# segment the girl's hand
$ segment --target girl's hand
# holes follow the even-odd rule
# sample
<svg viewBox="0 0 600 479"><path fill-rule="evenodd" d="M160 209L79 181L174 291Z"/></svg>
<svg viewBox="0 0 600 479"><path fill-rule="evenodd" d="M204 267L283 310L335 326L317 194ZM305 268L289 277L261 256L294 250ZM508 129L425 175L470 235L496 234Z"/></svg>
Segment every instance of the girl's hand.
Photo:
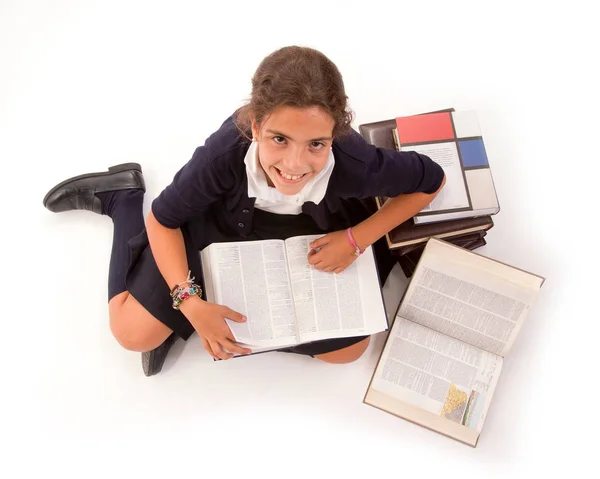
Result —
<svg viewBox="0 0 600 479"><path fill-rule="evenodd" d="M357 259L354 248L350 243L346 235L346 230L326 234L326 235L310 243L311 250L308 255L308 262L317 269L327 272L341 273Z"/></svg>
<svg viewBox="0 0 600 479"><path fill-rule="evenodd" d="M243 322L247 319L242 315L225 306L207 302L196 296L187 299L181 304L180 309L192 325L200 337L203 345L207 352L215 359L229 359L234 356L232 353L246 354L251 354L251 349L243 348L235 344L235 339L230 329L225 320L225 318L238 322Z"/></svg>

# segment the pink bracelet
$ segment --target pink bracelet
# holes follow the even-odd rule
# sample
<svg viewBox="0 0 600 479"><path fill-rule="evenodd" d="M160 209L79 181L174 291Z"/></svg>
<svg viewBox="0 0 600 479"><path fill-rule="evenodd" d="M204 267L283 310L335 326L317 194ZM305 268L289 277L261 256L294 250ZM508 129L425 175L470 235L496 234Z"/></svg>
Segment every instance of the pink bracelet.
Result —
<svg viewBox="0 0 600 479"><path fill-rule="evenodd" d="M361 255L364 251L360 250L360 249L357 245L353 237L351 230L349 227L346 231L348 239L350 243L355 249L355 254L357 257Z"/></svg>

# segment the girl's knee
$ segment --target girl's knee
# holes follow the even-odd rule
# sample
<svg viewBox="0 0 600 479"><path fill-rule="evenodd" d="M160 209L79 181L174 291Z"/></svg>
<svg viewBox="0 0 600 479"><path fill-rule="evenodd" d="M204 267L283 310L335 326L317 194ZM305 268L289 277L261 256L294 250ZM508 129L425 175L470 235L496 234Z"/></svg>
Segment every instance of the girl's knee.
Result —
<svg viewBox="0 0 600 479"><path fill-rule="evenodd" d="M361 357L367 349L370 342L370 337L368 337L363 340L353 345L343 348L339 350L314 356L315 358L325 362L339 364L346 364L355 361Z"/></svg>
<svg viewBox="0 0 600 479"><path fill-rule="evenodd" d="M171 330L154 318L146 311L142 308L141 312L129 306L126 301L115 301L111 300L109 304L109 322L111 331L114 337L121 346L129 351L143 352L152 350L161 345L171 333Z"/></svg>
<svg viewBox="0 0 600 479"><path fill-rule="evenodd" d="M141 331L137 328L133 327L128 323L126 315L125 315L118 312L110 314L110 328L113 336L122 347L130 351L145 352L154 349L151 345L147 333Z"/></svg>

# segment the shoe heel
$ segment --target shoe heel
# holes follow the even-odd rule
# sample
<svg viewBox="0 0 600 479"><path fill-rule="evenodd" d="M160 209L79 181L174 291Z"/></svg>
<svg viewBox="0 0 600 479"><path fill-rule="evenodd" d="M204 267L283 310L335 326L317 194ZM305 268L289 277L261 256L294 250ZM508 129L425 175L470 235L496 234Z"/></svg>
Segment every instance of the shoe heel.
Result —
<svg viewBox="0 0 600 479"><path fill-rule="evenodd" d="M137 163L123 163L125 164L121 164L110 167L108 169L110 173L116 173L129 170L137 170L141 172L142 170L141 165Z"/></svg>

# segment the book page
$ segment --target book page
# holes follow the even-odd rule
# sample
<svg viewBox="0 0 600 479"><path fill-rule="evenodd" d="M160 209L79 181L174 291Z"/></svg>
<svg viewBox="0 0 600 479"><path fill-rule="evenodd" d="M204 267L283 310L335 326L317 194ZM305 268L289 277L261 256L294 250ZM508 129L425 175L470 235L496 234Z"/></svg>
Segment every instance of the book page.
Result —
<svg viewBox="0 0 600 479"><path fill-rule="evenodd" d="M397 315L504 357L508 353L541 286L544 279L438 240L432 239L427 243Z"/></svg>
<svg viewBox="0 0 600 479"><path fill-rule="evenodd" d="M396 318L373 377L370 388L393 398L429 412L462 426L481 431L500 373L502 364L501 357L454 339L402 318Z"/></svg>
<svg viewBox="0 0 600 479"><path fill-rule="evenodd" d="M421 212L431 212L462 208L467 208L470 206L463 172L455 142L445 142L430 144L412 145L400 148L403 151L412 151L429 156L433 161L442 167L446 176L446 184L432 202L424 208Z"/></svg>
<svg viewBox="0 0 600 479"><path fill-rule="evenodd" d="M340 274L321 272L308 263L309 243L322 235L305 236L286 239L286 246L299 335L302 342L312 341L325 338L346 337L373 334L387 329L387 320L372 250L368 248L353 264Z"/></svg>
<svg viewBox="0 0 600 479"><path fill-rule="evenodd" d="M292 294L289 280L284 242L278 240L220 243L214 243L202 251L203 264L206 256L210 257L210 268L203 267L206 275L208 270L212 276L213 302L224 305L248 317L246 323L239 323L229 320L227 322L237 342L251 346L271 347L284 346L296 343L297 339Z"/></svg>

